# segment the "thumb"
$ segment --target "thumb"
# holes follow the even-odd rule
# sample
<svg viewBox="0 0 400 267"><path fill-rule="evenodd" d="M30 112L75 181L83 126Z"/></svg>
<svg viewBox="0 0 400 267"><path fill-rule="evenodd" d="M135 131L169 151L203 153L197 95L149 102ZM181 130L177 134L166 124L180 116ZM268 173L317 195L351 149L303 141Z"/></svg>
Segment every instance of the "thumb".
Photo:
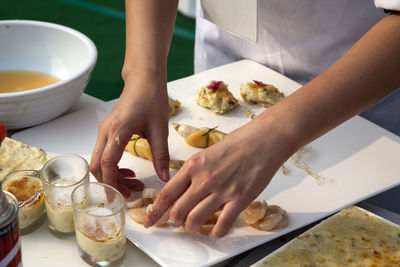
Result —
<svg viewBox="0 0 400 267"><path fill-rule="evenodd" d="M161 130L158 128L151 131L148 139L150 146L151 151L153 160L153 164L156 172L160 179L166 182L170 179L169 169L169 165L170 159L168 147L168 128Z"/></svg>

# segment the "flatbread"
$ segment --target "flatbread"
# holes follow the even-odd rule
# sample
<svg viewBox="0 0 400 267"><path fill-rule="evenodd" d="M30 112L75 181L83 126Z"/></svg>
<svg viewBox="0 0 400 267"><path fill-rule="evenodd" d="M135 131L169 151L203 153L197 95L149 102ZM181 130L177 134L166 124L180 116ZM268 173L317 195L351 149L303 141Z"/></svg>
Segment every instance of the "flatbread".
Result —
<svg viewBox="0 0 400 267"><path fill-rule="evenodd" d="M386 221L357 207L353 206L343 210L312 228L299 236L287 244L283 249L269 257L257 266L336 266L400 266L400 226Z"/></svg>
<svg viewBox="0 0 400 267"><path fill-rule="evenodd" d="M0 180L3 180L6 175L13 171L18 170L37 170L41 168L52 156L49 155L43 150L35 147L29 146L21 142L6 137L3 141L0 146Z"/></svg>

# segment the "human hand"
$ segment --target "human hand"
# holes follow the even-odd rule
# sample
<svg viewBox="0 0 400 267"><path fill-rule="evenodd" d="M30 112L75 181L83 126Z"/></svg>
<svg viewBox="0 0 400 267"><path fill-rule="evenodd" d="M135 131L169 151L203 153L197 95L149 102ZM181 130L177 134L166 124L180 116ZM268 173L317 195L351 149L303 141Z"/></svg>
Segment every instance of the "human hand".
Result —
<svg viewBox="0 0 400 267"><path fill-rule="evenodd" d="M215 213L218 209L222 208L222 212L210 235L214 237L222 237L227 233L240 213L262 192L278 169L289 156L281 146L281 136L279 131L269 131L267 136L254 122L233 132L216 144L196 154L187 161L181 169L164 187L159 194L152 207L152 211L147 216L144 226L149 227L156 223L166 210L173 206L169 217L176 227L184 225L185 231L193 233L198 231L201 225Z"/></svg>
<svg viewBox="0 0 400 267"><path fill-rule="evenodd" d="M168 138L168 99L167 95L166 84L162 82L158 82L154 78L150 84L147 80L134 79L126 81L124 90L115 106L99 125L97 141L92 156L90 166L90 170L97 180L113 186L122 192L127 196L127 189L123 181L118 173L118 162L119 162L125 147L133 134L137 134L148 140L151 148L155 170L160 178L166 182L169 178L169 158L167 138Z"/></svg>

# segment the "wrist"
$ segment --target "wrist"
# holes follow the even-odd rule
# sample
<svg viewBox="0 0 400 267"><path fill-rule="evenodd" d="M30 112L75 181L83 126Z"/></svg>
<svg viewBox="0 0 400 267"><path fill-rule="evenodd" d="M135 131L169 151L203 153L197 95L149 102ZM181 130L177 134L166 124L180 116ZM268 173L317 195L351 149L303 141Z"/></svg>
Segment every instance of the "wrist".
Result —
<svg viewBox="0 0 400 267"><path fill-rule="evenodd" d="M272 108L262 114L250 123L256 131L256 138L262 141L260 147L266 147L275 151L275 156L278 161L284 162L298 150L302 145L302 144L297 135L289 120L283 116L280 112L276 112Z"/></svg>
<svg viewBox="0 0 400 267"><path fill-rule="evenodd" d="M126 60L122 69L121 75L125 83L129 83L133 79L137 80L138 79L144 81L152 81L150 82L159 81L165 83L167 82L167 68L166 63L158 62L152 63L148 62L141 64L139 63L133 64Z"/></svg>

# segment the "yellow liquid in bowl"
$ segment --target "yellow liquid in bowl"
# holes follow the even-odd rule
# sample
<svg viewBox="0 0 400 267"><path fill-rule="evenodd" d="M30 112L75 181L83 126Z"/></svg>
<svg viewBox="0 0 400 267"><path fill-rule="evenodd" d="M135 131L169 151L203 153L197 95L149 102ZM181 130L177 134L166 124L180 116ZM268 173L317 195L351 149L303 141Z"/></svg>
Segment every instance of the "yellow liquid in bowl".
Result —
<svg viewBox="0 0 400 267"><path fill-rule="evenodd" d="M0 93L9 93L30 90L50 85L60 81L60 79L54 76L44 73L32 71L14 70L12 71L0 71Z"/></svg>

